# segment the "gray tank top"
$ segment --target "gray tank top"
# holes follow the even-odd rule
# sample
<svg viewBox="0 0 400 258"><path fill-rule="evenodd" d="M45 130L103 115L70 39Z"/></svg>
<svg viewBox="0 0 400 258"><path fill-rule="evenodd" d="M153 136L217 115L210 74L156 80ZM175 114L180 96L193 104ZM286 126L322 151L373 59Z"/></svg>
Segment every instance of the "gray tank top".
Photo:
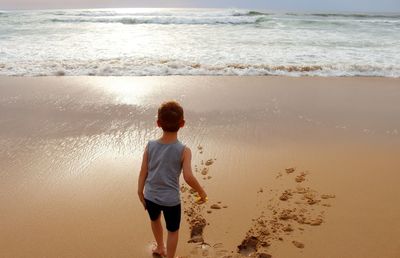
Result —
<svg viewBox="0 0 400 258"><path fill-rule="evenodd" d="M144 197L148 200L160 205L167 206L175 206L180 204L180 198L179 179L182 168L182 155L185 145L178 141L168 144L161 143L157 140L149 141L147 149L148 151L148 173L145 184Z"/></svg>

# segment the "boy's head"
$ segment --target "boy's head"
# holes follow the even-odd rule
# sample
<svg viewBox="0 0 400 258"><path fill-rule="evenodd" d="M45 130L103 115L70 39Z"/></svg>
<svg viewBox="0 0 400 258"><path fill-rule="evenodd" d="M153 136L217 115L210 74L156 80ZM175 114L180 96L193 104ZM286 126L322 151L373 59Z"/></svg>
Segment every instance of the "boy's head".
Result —
<svg viewBox="0 0 400 258"><path fill-rule="evenodd" d="M158 118L157 122L158 126L162 128L164 130L162 131L171 132L177 132L180 128L184 126L185 121L184 120L184 114L183 109L180 105L180 104L174 101L164 102L159 108L158 111Z"/></svg>

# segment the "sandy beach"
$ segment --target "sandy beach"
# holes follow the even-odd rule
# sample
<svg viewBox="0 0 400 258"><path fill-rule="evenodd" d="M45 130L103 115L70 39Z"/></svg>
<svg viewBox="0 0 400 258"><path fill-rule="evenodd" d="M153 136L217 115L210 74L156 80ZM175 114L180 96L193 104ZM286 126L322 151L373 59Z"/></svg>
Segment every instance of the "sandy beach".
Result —
<svg viewBox="0 0 400 258"><path fill-rule="evenodd" d="M313 257L338 258L400 257L399 157L400 153L400 79L371 77L334 78L314 77L227 77L154 76L146 77L0 77L0 257L151 257L152 235L147 215L137 197L137 180L142 152L147 141L158 136L161 130L155 127L156 109L162 101L173 99L179 101L185 109L186 126L180 133L180 139L192 149L195 174L209 195L209 202L201 206L193 205L193 196L181 180L183 211L178 255L185 257L241 257L248 254L258 257L305 258Z"/></svg>

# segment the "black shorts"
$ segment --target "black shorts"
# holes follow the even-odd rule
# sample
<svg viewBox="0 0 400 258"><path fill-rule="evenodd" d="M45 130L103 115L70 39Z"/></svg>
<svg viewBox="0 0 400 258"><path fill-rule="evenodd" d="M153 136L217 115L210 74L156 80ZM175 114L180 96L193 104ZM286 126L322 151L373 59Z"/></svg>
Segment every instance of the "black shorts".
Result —
<svg viewBox="0 0 400 258"><path fill-rule="evenodd" d="M145 198L146 208L147 210L151 220L154 221L158 219L162 210L164 217L165 221L167 230L171 232L174 232L178 230L180 226L181 214L181 204L179 204L175 206L165 206L159 205L146 199Z"/></svg>

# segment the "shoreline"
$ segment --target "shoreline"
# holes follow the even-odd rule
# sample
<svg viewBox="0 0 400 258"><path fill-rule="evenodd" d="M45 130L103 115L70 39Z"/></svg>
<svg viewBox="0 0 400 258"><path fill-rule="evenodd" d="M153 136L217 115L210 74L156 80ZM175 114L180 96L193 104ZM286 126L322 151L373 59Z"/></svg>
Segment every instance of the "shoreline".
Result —
<svg viewBox="0 0 400 258"><path fill-rule="evenodd" d="M371 76L310 76L306 75L302 76L276 75L144 75L140 76L122 75L60 75L45 75L31 76L9 75L0 75L0 79L13 78L24 78L28 79L43 78L84 78L82 79L89 78L153 78L182 78L186 77L193 78L208 78L206 77L215 78L276 78L291 78L324 79L377 79L400 80L400 77Z"/></svg>
<svg viewBox="0 0 400 258"><path fill-rule="evenodd" d="M313 78L338 79L343 78L352 79L350 78L359 79L365 78L368 79L389 79L400 80L400 77L375 76L312 76L306 75L302 76L276 75L273 74L269 75L143 75L139 76L123 75L41 75L33 76L27 75L29 76L13 75L0 75L0 79L3 78L97 78L135 78L158 77L156 78L165 77L174 77L178 78L185 77L194 77L192 78L200 77L198 78L205 77L209 77L213 78L217 77L225 78L223 77L246 78L267 78L271 77L286 78Z"/></svg>

